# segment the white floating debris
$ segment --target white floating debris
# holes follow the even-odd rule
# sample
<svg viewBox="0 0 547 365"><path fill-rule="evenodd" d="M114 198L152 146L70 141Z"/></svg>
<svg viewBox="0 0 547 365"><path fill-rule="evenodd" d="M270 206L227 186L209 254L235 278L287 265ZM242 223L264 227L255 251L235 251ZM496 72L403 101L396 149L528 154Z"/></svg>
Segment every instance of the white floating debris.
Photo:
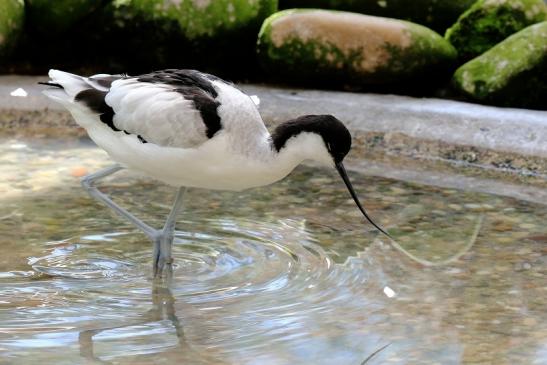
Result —
<svg viewBox="0 0 547 365"><path fill-rule="evenodd" d="M395 296L396 294L394 291L394 290L387 286L385 286L383 290L384 294L389 298L391 298Z"/></svg>
<svg viewBox="0 0 547 365"><path fill-rule="evenodd" d="M17 89L11 92L10 95L12 96L21 97L25 97L29 94L22 88L17 88Z"/></svg>
<svg viewBox="0 0 547 365"><path fill-rule="evenodd" d="M211 307L199 308L199 310L206 311L214 310L218 310L224 308L221 306L213 306Z"/></svg>
<svg viewBox="0 0 547 365"><path fill-rule="evenodd" d="M22 143L14 143L16 144L11 144L10 147L12 149L23 149L27 148L27 145Z"/></svg>
<svg viewBox="0 0 547 365"><path fill-rule="evenodd" d="M260 98L256 95L251 95L250 97L251 99L257 106L260 105Z"/></svg>

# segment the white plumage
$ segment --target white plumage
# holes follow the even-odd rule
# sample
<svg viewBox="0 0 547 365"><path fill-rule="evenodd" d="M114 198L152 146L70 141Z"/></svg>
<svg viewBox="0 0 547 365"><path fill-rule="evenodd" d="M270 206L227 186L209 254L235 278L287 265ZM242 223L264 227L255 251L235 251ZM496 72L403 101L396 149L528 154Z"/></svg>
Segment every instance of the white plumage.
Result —
<svg viewBox="0 0 547 365"><path fill-rule="evenodd" d="M133 79L115 81L105 99L106 103L114 109L114 124L119 128L134 134L142 135L147 141L162 146L184 148L194 148L208 140L205 134L205 127L198 111L194 107L191 101L187 100L167 85L162 85L139 82Z"/></svg>

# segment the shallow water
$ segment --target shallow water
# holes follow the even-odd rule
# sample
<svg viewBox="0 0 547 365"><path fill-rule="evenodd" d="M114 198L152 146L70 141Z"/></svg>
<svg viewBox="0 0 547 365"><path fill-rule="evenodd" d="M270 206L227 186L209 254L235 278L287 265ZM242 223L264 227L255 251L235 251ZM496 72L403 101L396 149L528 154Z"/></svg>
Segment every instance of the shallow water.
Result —
<svg viewBox="0 0 547 365"><path fill-rule="evenodd" d="M175 265L172 283L154 283L151 279L151 244L145 236L89 198L78 182L78 176L110 164L105 154L87 143L67 144L5 140L0 143L0 363L19 364L51 363L58 364L362 364L547 364L547 206L496 196L413 184L354 173L350 175L371 216L391 233L409 255L403 254L362 220L335 172L307 166L298 168L289 178L272 186L239 193L216 192L194 189L187 194L174 248ZM147 222L160 226L171 205L175 189L123 172L102 184L102 190ZM424 266L415 260L434 262L453 261L437 266Z"/></svg>

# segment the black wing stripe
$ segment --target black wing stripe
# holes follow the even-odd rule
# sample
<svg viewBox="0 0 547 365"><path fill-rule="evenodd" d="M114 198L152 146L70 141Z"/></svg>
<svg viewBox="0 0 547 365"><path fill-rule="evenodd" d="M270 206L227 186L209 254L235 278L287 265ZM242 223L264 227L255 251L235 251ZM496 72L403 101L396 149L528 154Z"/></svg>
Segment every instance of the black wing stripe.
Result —
<svg viewBox="0 0 547 365"><path fill-rule="evenodd" d="M93 89L87 89L78 93L75 97L75 101L84 103L85 105L100 116L100 120L107 125L114 131L121 131L113 123L114 114L114 110L105 102L105 97L107 93L99 90Z"/></svg>
<svg viewBox="0 0 547 365"><path fill-rule="evenodd" d="M112 75L108 76L93 76L88 79L95 82L99 85L106 88L110 88L112 83L113 82L117 80L121 79L125 76L121 75Z"/></svg>
<svg viewBox="0 0 547 365"><path fill-rule="evenodd" d="M193 102L195 108L199 111L206 128L206 137L211 138L222 128L221 121L217 110L221 103L215 100L218 95L208 75L194 70L189 70L167 69L143 75L137 77L137 81L142 82L164 84L174 86L174 90L182 95L185 99Z"/></svg>
<svg viewBox="0 0 547 365"><path fill-rule="evenodd" d="M99 114L101 121L110 127L113 131L122 131L115 126L113 122L114 114L115 114L113 110L105 101L105 97L108 92L105 92L94 89L86 89L77 94L74 101L83 103L87 106L93 111ZM141 143L148 143L148 141L140 135L137 135L137 137ZM123 130L124 134L129 135L132 134L126 130Z"/></svg>
<svg viewBox="0 0 547 365"><path fill-rule="evenodd" d="M220 103L211 98L199 89L191 88L179 88L174 90L183 95L184 98L193 102L194 106L200 113L202 119L206 127L206 134L208 138L212 138L221 128L221 121L217 111L217 109Z"/></svg>

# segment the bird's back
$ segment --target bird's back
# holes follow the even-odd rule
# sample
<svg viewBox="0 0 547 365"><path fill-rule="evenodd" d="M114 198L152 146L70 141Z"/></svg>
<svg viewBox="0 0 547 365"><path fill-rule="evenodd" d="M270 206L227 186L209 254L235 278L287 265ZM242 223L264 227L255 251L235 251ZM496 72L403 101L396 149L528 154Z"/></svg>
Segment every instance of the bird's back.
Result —
<svg viewBox="0 0 547 365"><path fill-rule="evenodd" d="M193 148L214 137L223 127L219 113L219 93L213 83L217 79L193 70L164 70L133 77L101 74L88 77L83 77L52 69L49 73L53 87L45 91L46 95L62 104L73 113L77 122L86 128L93 127L88 121L94 117L115 132L138 135L141 141L154 143L160 146L184 148Z"/></svg>

